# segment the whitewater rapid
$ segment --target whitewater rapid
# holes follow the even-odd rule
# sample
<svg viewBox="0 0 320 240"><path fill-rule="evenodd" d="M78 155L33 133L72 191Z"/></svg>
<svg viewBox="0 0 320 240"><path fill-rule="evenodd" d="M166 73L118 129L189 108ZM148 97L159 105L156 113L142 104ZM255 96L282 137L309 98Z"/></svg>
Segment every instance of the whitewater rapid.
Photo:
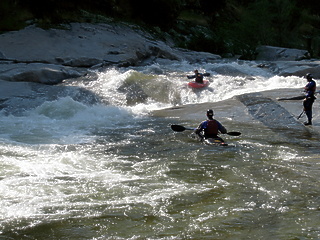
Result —
<svg viewBox="0 0 320 240"><path fill-rule="evenodd" d="M235 62L210 64L194 65L179 62L165 65L155 64L144 67L133 67L129 69L108 69L103 72L97 73L97 80L83 87L91 89L106 101L112 105L131 108L134 113L139 114L158 109L180 105L209 102L216 102L229 99L235 96L247 93L264 91L268 90L286 88L299 88L302 90L297 92L298 96L301 93L305 84L305 79L293 76L287 77L278 76L267 70L260 68L255 64L249 63L248 64ZM210 82L209 88L198 90L191 89L187 85L188 80L186 75L192 75L195 68L202 72L207 72L212 74L207 78ZM128 86L127 91L132 91L138 95L142 91L145 95L135 103L128 104L126 97L126 93L119 91L123 85ZM222 67L228 67L243 73L242 76L234 76L222 75L214 71ZM139 89L130 88L130 86L138 87Z"/></svg>
<svg viewBox="0 0 320 240"><path fill-rule="evenodd" d="M171 62L161 65L160 63L142 67L117 68L113 67L91 72L85 77L73 80L66 80L51 98L41 92L29 99L30 106L13 111L3 108L0 112L0 205L0 233L3 238L58 239L219 239L245 238L260 239L270 237L277 239L287 239L293 236L316 238L320 236L318 209L320 196L317 177L319 173L318 150L314 147L306 158L307 150L302 146L286 140L270 131L267 127L246 122L239 124L223 118L227 126L243 133L240 137L226 138L231 147L223 150L208 148L188 137L187 133L173 133L168 125L174 121L170 118L151 116L153 111L166 108L226 100L242 94L283 88L296 90L299 95L306 80L298 77L281 77L251 62L235 62L196 64L181 62ZM194 69L209 73L210 86L206 89L195 91L187 87L187 75L191 75ZM225 67L244 74L231 76L214 71ZM316 137L310 141L317 141Z"/></svg>

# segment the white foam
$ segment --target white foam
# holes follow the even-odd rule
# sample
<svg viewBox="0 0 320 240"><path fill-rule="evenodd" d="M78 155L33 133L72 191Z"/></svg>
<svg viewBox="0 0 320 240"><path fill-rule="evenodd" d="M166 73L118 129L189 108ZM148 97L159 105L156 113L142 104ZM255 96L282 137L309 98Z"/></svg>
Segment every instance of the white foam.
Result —
<svg viewBox="0 0 320 240"><path fill-rule="evenodd" d="M98 74L98 80L95 84L94 91L97 92L114 105L126 107L125 93L118 91L118 89L123 83L137 84L150 97L143 103L138 103L130 107L135 114L144 114L149 111L166 107L188 104L208 102L209 101L214 102L228 99L241 94L283 88L301 88L305 85L305 81L301 78L297 77L287 77L275 76L264 69L253 67L251 63L242 63L240 64L236 62L228 63L207 64L195 66L185 62L181 62L170 65L163 65L155 64L145 68L140 68L119 71L121 70L110 69L104 72ZM187 87L188 80L185 75L193 74L193 68L197 68L201 72L211 72L210 76L205 78L210 81L210 86L205 89L195 91ZM229 66L242 72L248 75L248 77L231 76L218 74L210 70L221 66ZM157 71L153 71L156 67Z"/></svg>
<svg viewBox="0 0 320 240"><path fill-rule="evenodd" d="M22 116L3 115L1 118L1 126L2 130L0 136L7 137L13 141L38 144L63 143L78 143L92 141L90 135L90 130L97 128L113 128L117 126L126 125L134 119L134 117L128 109L116 106L99 104L97 105L86 105L76 101L69 97L65 97L54 101L44 103L35 109L27 112Z"/></svg>

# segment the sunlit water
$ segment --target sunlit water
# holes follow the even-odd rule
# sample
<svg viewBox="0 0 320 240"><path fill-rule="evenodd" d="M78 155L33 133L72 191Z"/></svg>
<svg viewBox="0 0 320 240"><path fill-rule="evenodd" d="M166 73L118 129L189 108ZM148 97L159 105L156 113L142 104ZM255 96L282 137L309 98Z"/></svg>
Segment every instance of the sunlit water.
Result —
<svg viewBox="0 0 320 240"><path fill-rule="evenodd" d="M64 82L71 94L61 96L51 101L46 101L35 107L16 114L9 114L4 109L0 114L0 181L0 239L320 239L320 229L319 150L283 140L279 134L275 134L267 128L257 128L254 124L233 122L226 119L223 124L244 134L239 137L231 137L227 139L229 146L222 148L205 146L189 137L187 133L175 133L170 128L171 118L151 117L150 112L162 108L192 103L215 102L245 93L281 88L296 88L304 85L304 79L292 77L288 78L273 76L264 70L246 64L230 63L195 65L184 63L175 63L125 69L106 68L103 72L94 72L86 79ZM197 93L186 87L186 74L191 74L194 68L211 72L209 88ZM211 70L217 65L228 65L246 72L253 78L222 76ZM75 99L72 93L78 91L80 86L96 97L97 102L86 101L87 95Z"/></svg>

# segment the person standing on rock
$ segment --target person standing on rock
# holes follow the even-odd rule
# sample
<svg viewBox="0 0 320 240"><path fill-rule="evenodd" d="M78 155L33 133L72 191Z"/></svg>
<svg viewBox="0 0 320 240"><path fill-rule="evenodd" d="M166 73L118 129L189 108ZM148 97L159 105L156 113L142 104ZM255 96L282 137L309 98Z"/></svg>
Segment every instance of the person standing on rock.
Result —
<svg viewBox="0 0 320 240"><path fill-rule="evenodd" d="M226 128L218 121L213 118L214 114L213 110L211 109L210 108L207 112L207 118L209 119L202 122L201 122L197 129L196 128L195 132L201 139L206 138L213 138L217 139L218 138L222 140L223 141L222 139L218 137L218 133L226 134L227 132Z"/></svg>
<svg viewBox="0 0 320 240"><path fill-rule="evenodd" d="M203 78L204 76L208 76L211 74L209 73L205 73L203 74L198 72L198 70L194 70L194 73L196 74L192 75L188 75L187 77L188 79L192 79L195 78L195 82L202 84L203 84Z"/></svg>
<svg viewBox="0 0 320 240"><path fill-rule="evenodd" d="M312 107L314 102L316 98L314 95L316 90L316 84L313 78L312 74L308 73L306 76L306 78L308 82L306 86L304 87L306 94L305 98L303 102L304 111L305 111L307 118L307 122L303 123L306 125L312 125Z"/></svg>

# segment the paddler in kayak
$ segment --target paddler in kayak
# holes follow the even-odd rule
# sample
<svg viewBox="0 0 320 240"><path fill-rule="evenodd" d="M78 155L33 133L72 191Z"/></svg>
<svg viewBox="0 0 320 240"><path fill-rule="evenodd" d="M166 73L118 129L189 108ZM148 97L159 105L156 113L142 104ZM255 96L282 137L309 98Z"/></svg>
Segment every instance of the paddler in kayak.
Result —
<svg viewBox="0 0 320 240"><path fill-rule="evenodd" d="M223 143L223 141L224 140L219 137L218 136L219 133L226 134L227 132L226 128L218 121L213 118L214 114L213 110L212 109L208 109L210 110L207 110L207 118L209 119L202 122L201 122L197 129L196 128L195 132L202 140L208 138L212 138L221 140Z"/></svg>
<svg viewBox="0 0 320 240"><path fill-rule="evenodd" d="M194 75L187 75L188 80L189 79L191 79L195 78L195 82L202 84L205 82L203 82L203 78L204 76L208 76L211 74L209 73L205 73L203 74L198 72L198 70L194 70L195 75L194 73Z"/></svg>

